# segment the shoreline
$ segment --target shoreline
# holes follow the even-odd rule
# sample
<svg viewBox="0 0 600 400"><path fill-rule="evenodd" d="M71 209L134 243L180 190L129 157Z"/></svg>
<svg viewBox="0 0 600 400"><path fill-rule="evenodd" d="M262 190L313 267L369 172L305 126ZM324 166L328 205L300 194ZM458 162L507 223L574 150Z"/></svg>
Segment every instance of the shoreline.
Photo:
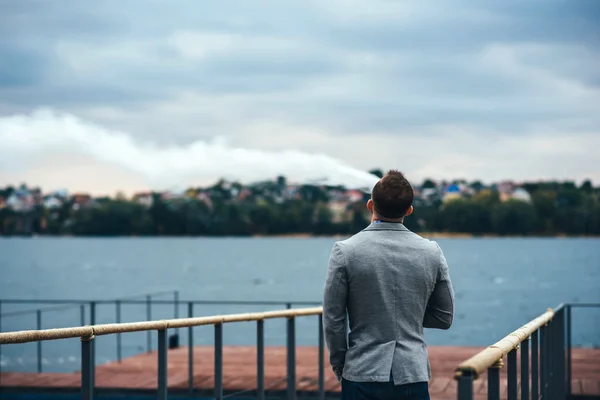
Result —
<svg viewBox="0 0 600 400"><path fill-rule="evenodd" d="M475 234L467 233L445 232L413 232L424 238L441 239L469 239L518 238L527 239L540 238L569 239L584 238L595 239L600 238L600 235L567 235L563 234L549 235L511 235L489 234ZM255 235L251 235L252 238L292 238L296 239L319 238L346 238L352 236L343 234L318 235L307 233L297 233L297 234Z"/></svg>
<svg viewBox="0 0 600 400"><path fill-rule="evenodd" d="M324 234L324 235L309 233L290 233L288 234L261 234L239 235L72 235L68 234L62 235L43 235L38 234L26 235L0 235L0 239L23 238L86 238L90 239L97 238L199 238L247 238L260 239L271 238L294 239L327 238L342 239L351 237L353 234ZM541 234L535 235L503 235L490 233L484 234L480 234L449 232L413 232L420 236L429 239L492 239L497 238L546 239L599 239L600 235L573 235L561 234L545 235Z"/></svg>

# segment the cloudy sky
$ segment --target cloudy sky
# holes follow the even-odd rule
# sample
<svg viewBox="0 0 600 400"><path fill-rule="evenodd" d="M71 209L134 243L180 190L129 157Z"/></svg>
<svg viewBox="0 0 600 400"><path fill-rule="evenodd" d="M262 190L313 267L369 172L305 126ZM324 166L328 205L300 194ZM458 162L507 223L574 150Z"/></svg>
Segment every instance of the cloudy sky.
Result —
<svg viewBox="0 0 600 400"><path fill-rule="evenodd" d="M600 2L595 0L493 1L292 0L203 2L192 0L62 1L0 0L0 185L25 181L45 187L104 192L214 181L220 176L250 180L282 173L312 179L322 175L338 181L369 180L359 172L376 167L403 169L411 180L453 178L481 179L487 182L504 179L600 179Z"/></svg>

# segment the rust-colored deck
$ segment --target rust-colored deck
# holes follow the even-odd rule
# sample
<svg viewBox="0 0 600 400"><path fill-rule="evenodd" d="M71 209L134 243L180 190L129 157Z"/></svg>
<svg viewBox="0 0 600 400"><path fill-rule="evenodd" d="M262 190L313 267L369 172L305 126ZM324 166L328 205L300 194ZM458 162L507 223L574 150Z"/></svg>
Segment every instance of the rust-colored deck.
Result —
<svg viewBox="0 0 600 400"><path fill-rule="evenodd" d="M147 390L157 388L157 353L151 352L124 359L121 363L115 362L97 366L95 383L97 388L111 388ZM453 378L455 366L482 349L474 347L440 347L429 347L433 378L430 382L430 393L433 400L456 399L456 383ZM241 391L251 391L256 389L256 348L248 346L226 346L223 351L224 370L223 375L224 390L230 393ZM600 395L600 349L573 349L572 389L574 395ZM80 387L80 373L1 373L0 378L0 386L6 388L59 388L74 389ZM318 388L318 349L314 347L298 347L296 351L297 361L297 390L301 392L316 392ZM265 347L265 390L274 392L286 390L286 347ZM168 385L170 390L184 392L188 386L188 349L184 347L168 351ZM201 390L211 390L213 386L213 366L214 356L212 347L195 347L194 352L194 376L195 388ZM334 395L341 389L326 362L325 391ZM476 398L485 398L487 394L487 377L483 376L475 382ZM506 398L506 367L501 373L503 393L501 397Z"/></svg>

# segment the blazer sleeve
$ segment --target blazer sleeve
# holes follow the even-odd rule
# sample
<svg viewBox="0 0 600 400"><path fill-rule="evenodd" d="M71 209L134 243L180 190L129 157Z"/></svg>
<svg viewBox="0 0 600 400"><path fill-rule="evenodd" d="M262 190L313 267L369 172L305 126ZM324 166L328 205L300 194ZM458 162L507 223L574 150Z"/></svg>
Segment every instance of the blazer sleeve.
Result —
<svg viewBox="0 0 600 400"><path fill-rule="evenodd" d="M434 260L438 267L437 277L434 289L429 299L425 314L423 328L445 329L449 329L452 325L454 313L454 292L449 273L449 269L442 250L436 242L437 251Z"/></svg>
<svg viewBox="0 0 600 400"><path fill-rule="evenodd" d="M347 349L347 318L346 314L347 306L348 282L345 258L339 243L335 243L330 256L328 269L325 284L323 300L323 326L325 339L329 350L330 357L330 364L338 376L345 363L345 356Z"/></svg>

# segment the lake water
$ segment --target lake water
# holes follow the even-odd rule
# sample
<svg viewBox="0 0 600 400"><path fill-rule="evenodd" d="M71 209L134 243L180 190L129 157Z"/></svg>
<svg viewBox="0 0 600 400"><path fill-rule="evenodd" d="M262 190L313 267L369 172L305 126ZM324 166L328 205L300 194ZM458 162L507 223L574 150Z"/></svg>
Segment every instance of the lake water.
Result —
<svg viewBox="0 0 600 400"><path fill-rule="evenodd" d="M0 299L28 298L35 299L111 299L157 291L179 290L181 300L239 300L320 301L329 254L335 238L292 239L288 238L113 238L106 239L60 238L0 239ZM456 315L453 327L448 331L427 331L426 335L429 345L489 345L526 322L562 302L600 302L600 239L595 239L487 238L483 239L437 239L448 261L456 294ZM79 339L44 342L42 350L44 369L48 371L65 371L79 369ZM573 341L576 346L600 346L600 309L573 310ZM1 362L4 370L34 370L36 366L36 343L2 346ZM255 325L250 322L224 326L224 344L255 344ZM79 325L79 307L66 310L43 313L43 328ZM317 317L305 317L297 320L297 344L302 345L317 345ZM194 316L269 310L274 306L196 306ZM35 313L22 316L5 316L2 321L2 331L36 329ZM145 350L146 333L132 333L122 335L124 357ZM285 322L273 320L266 323L266 345L285 345ZM116 358L115 335L97 339L97 361L101 363ZM145 305L123 305L122 321L136 321L146 319ZM98 305L97 323L115 322L114 305ZM212 327L195 328L195 344L213 344ZM153 306L152 319L173 318L173 305ZM48 306L3 304L2 313ZM181 330L181 344L186 345L187 331ZM181 305L180 316L186 315L186 307ZM152 336L152 345L156 347L156 337ZM158 298L173 299L169 294Z"/></svg>

